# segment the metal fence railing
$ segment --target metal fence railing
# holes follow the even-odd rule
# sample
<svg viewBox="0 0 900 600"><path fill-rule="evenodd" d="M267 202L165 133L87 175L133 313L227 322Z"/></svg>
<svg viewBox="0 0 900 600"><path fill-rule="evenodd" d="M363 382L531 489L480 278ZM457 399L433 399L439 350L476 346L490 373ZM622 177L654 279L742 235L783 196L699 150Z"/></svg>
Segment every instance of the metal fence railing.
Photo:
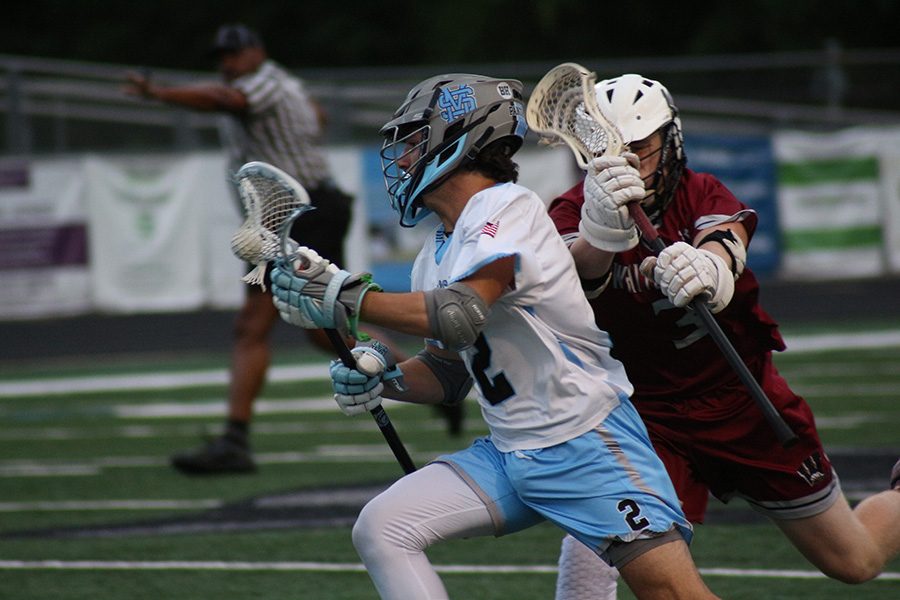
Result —
<svg viewBox="0 0 900 600"><path fill-rule="evenodd" d="M625 72L638 72L666 83L692 129L750 128L761 130L780 128L829 129L867 124L899 124L900 116L895 90L900 89L900 48L846 51L831 43L821 50L784 53L618 59L573 59L596 71L601 78ZM142 102L126 96L120 90L128 66L0 55L0 155L17 155L101 151L187 150L217 146L220 121L215 115L192 112L160 104ZM309 69L298 71L330 115L329 143L372 143L374 132L390 115L408 89L418 81L439 72L476 72L522 79L528 91L544 73L560 61L422 66L409 67ZM173 83L216 78L216 73L158 70L152 76Z"/></svg>

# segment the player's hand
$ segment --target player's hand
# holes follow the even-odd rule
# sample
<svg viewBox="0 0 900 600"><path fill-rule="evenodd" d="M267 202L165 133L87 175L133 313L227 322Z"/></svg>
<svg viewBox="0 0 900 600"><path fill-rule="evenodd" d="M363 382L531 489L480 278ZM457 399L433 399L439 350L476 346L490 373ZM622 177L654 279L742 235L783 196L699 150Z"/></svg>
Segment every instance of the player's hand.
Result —
<svg viewBox="0 0 900 600"><path fill-rule="evenodd" d="M308 329L328 328L337 330L343 334L348 333L359 340L358 315L363 296L369 291L381 291L381 287L374 283L368 273L350 274L318 255L315 251L305 247L300 247L289 257L284 257L277 260L271 274L273 302L284 321Z"/></svg>
<svg viewBox="0 0 900 600"><path fill-rule="evenodd" d="M129 71L126 75L126 84L123 89L126 94L147 99L151 99L155 97L154 88L149 78L139 73Z"/></svg>
<svg viewBox="0 0 900 600"><path fill-rule="evenodd" d="M698 249L684 242L677 242L661 252L658 257L648 257L640 264L640 270L645 276L654 280L661 290L676 307L685 307L695 298L701 295L705 297L712 313L720 312L730 301L734 292L734 276L723 259L714 253L703 249Z"/></svg>
<svg viewBox="0 0 900 600"><path fill-rule="evenodd" d="M639 160L634 153L626 153L619 156L606 156L593 159L588 166L588 171L584 181L584 195L585 201L582 207L579 229L582 237L594 247L610 252L620 252L633 248L639 242L639 235L635 224L628 211L627 205L632 202L644 200L645 186L638 170Z"/></svg>
<svg viewBox="0 0 900 600"><path fill-rule="evenodd" d="M390 350L383 344L375 339L358 345L351 351L356 361L356 369L350 369L337 360L331 362L330 371L335 400L343 413L349 416L370 411L380 404L384 385L388 385L396 391L401 392L407 389L403 381L403 373L397 366Z"/></svg>

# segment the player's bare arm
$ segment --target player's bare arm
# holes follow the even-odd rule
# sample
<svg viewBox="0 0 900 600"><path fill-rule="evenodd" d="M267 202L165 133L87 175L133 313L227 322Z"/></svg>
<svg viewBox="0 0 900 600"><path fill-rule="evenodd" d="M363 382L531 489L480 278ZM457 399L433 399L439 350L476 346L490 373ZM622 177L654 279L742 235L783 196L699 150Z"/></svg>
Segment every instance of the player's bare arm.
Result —
<svg viewBox="0 0 900 600"><path fill-rule="evenodd" d="M409 293L378 293L366 294L361 305L360 316L361 320L408 334L431 338L434 334L434 325L429 318L429 312L426 301L426 294L421 292ZM461 282L471 289L486 306L490 306L514 283L514 257L505 257L487 264L471 276Z"/></svg>
<svg viewBox="0 0 900 600"><path fill-rule="evenodd" d="M724 260L726 265L733 271L743 270L743 264L737 270L734 265L735 255L734 245L727 236L728 232L740 241L742 248L746 249L749 244L749 236L745 227L739 222L729 222L703 229L697 235L693 241L693 245L697 248L709 251L714 253ZM745 249L741 258L740 254L736 259L746 261L746 251ZM727 235L724 237L717 235L710 236L715 232L721 232Z"/></svg>
<svg viewBox="0 0 900 600"><path fill-rule="evenodd" d="M384 390L382 396L391 399L420 404L439 404L445 401L445 396L442 385L432 369L419 357L412 357L398 364L404 375L405 383L408 389L402 392L388 386ZM423 351L441 360L458 362L461 360L458 354L441 349L428 343Z"/></svg>
<svg viewBox="0 0 900 600"><path fill-rule="evenodd" d="M182 86L164 86L153 83L150 78L136 73L128 73L125 92L131 95L177 105L201 111L241 113L247 109L248 105L246 96L238 90L223 84L210 83Z"/></svg>

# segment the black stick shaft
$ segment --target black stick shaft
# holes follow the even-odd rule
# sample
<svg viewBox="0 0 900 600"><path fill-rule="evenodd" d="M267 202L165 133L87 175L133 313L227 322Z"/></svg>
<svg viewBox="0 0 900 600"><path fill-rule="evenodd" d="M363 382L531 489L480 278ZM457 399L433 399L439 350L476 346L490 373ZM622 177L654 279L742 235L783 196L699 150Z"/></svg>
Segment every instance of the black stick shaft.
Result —
<svg viewBox="0 0 900 600"><path fill-rule="evenodd" d="M690 305L700 317L712 338L743 383L748 389L752 397L763 413L783 447L790 447L798 441L798 437L789 427L760 386L715 319L703 298L695 298ZM656 255L667 247L637 201L629 204L629 211L643 237Z"/></svg>
<svg viewBox="0 0 900 600"><path fill-rule="evenodd" d="M398 462L406 475L416 471L416 467L399 437L388 415L382 406L379 405L369 411L376 423ZM356 364L355 358L338 331L334 329L325 329L326 334L344 366L354 370Z"/></svg>

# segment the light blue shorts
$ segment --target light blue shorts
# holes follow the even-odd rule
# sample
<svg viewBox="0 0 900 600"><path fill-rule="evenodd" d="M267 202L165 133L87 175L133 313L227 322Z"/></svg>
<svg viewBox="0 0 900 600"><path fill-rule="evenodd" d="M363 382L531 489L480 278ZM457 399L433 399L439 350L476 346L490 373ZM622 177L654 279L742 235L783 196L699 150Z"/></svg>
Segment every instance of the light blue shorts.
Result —
<svg viewBox="0 0 900 600"><path fill-rule="evenodd" d="M567 442L543 449L500 452L488 438L479 438L467 449L437 458L435 462L446 463L458 473L483 500L491 513L497 535L510 534L548 519L603 556L610 543L650 537L676 528L688 544L692 535L691 525L683 514L673 486L661 461L654 451L642 421L630 402L625 399L606 419L593 430Z"/></svg>

